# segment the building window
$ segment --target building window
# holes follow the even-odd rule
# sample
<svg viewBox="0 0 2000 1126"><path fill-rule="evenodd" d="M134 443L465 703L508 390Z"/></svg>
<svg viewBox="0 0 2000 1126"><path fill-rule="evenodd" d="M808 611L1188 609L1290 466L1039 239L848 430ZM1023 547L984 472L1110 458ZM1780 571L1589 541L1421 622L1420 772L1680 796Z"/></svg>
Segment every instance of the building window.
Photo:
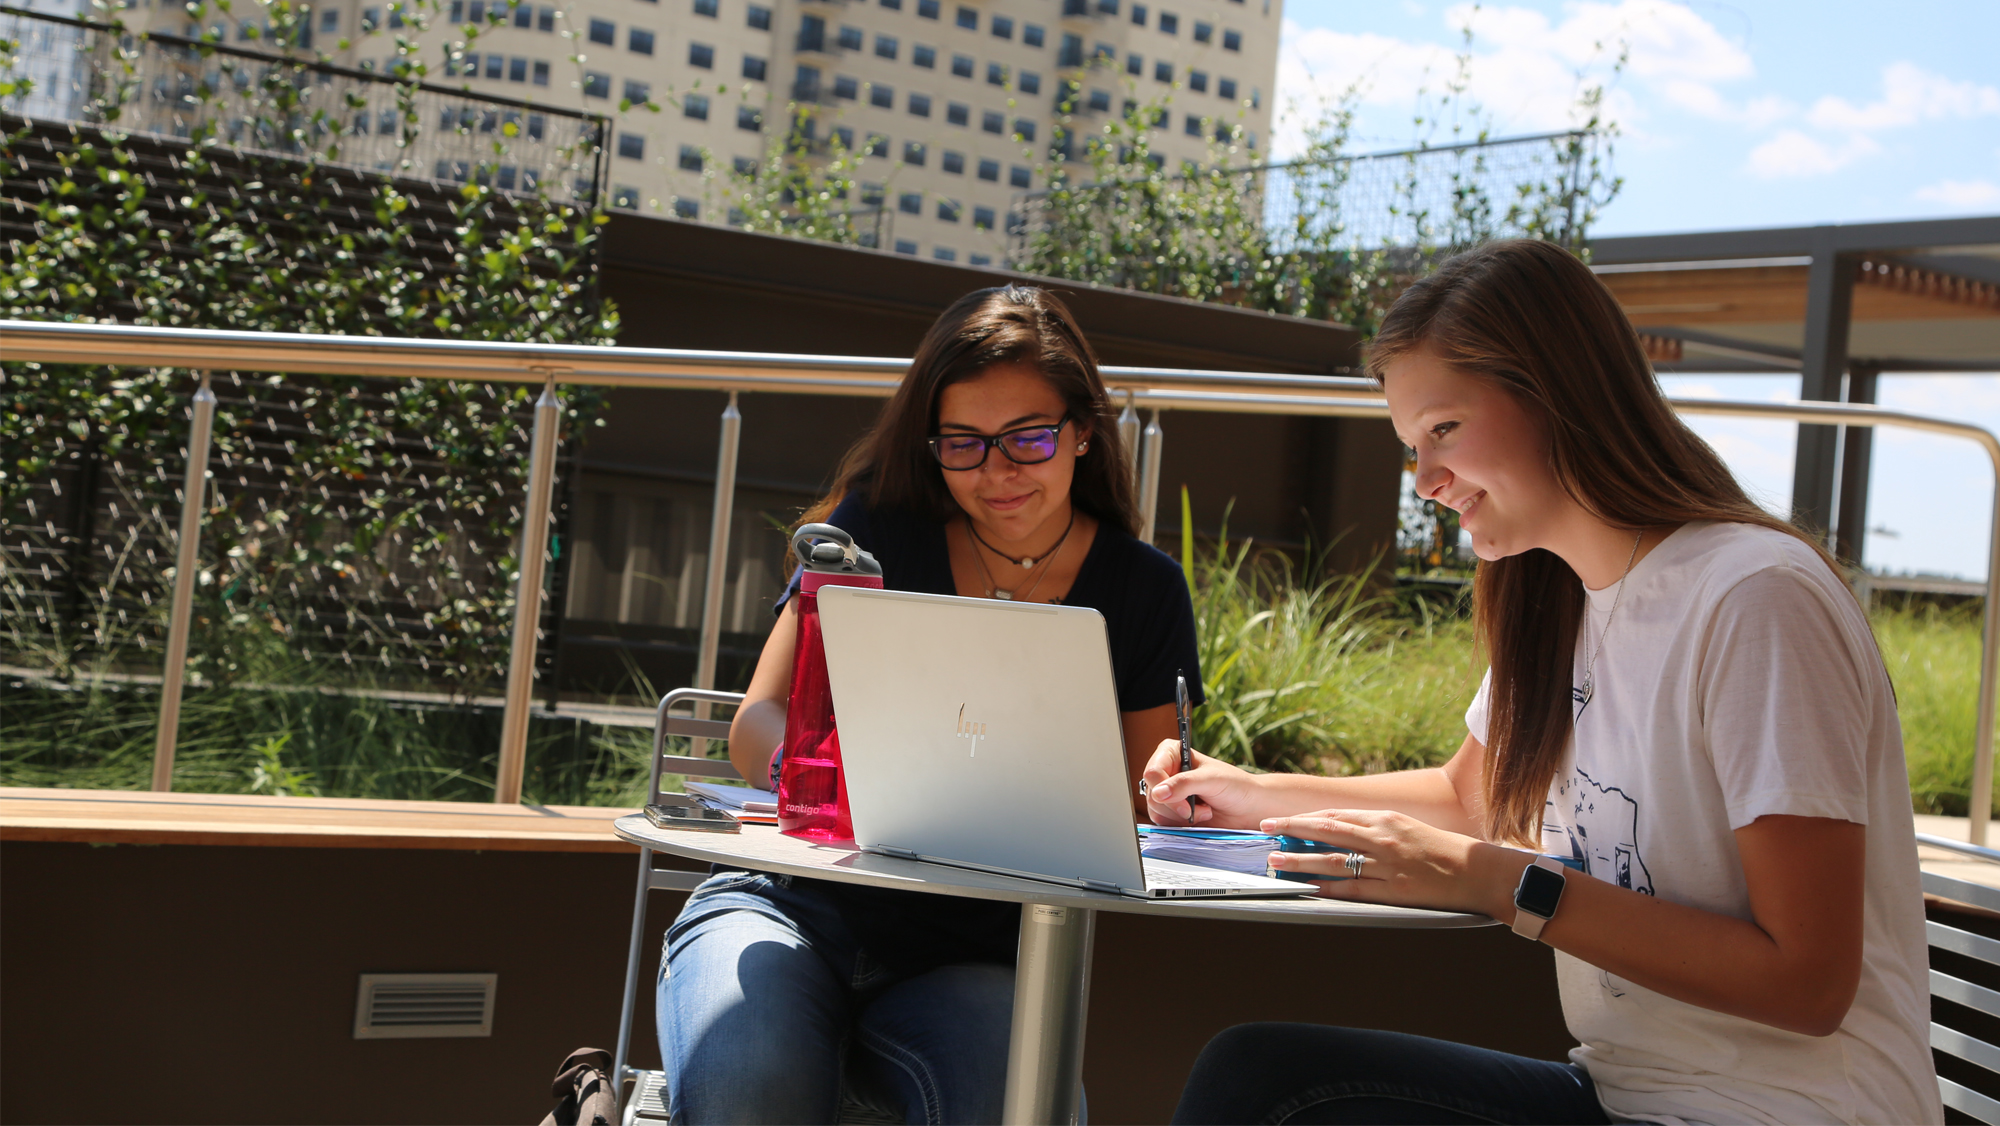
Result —
<svg viewBox="0 0 2000 1126"><path fill-rule="evenodd" d="M956 262L956 253L953 249L942 247L935 247L933 253L934 258L940 261L949 262Z"/></svg>
<svg viewBox="0 0 2000 1126"><path fill-rule="evenodd" d="M931 114L932 100L928 95L912 93L907 97L907 109L911 115L928 118Z"/></svg>
<svg viewBox="0 0 2000 1126"><path fill-rule="evenodd" d="M1032 143L1036 137L1036 124L1033 120L1017 118L1014 122L1014 135L1021 141Z"/></svg>
<svg viewBox="0 0 2000 1126"><path fill-rule="evenodd" d="M542 6L537 11L536 29L541 32L553 32L556 12L554 8L549 6Z"/></svg>
<svg viewBox="0 0 2000 1126"><path fill-rule="evenodd" d="M970 56L960 54L952 57L951 72L954 76L964 78L971 78L974 72L975 62Z"/></svg>
<svg viewBox="0 0 2000 1126"><path fill-rule="evenodd" d="M978 13L976 9L962 5L957 8L956 15L956 23L958 27L971 30L976 30L978 25Z"/></svg>
<svg viewBox="0 0 2000 1126"><path fill-rule="evenodd" d="M1142 27L1146 25L1148 17L1148 9L1146 5L1134 3L1130 11L1130 17L1133 24Z"/></svg>
<svg viewBox="0 0 2000 1126"><path fill-rule="evenodd" d="M891 10L900 11L903 7L902 0L878 0L881 7Z"/></svg>
<svg viewBox="0 0 2000 1126"><path fill-rule="evenodd" d="M1172 13L1162 12L1159 17L1158 28L1163 34L1174 35L1178 33L1178 16Z"/></svg>
<svg viewBox="0 0 2000 1126"><path fill-rule="evenodd" d="M529 60L521 57L514 57L509 60L508 78L509 82L524 83L528 80L528 68Z"/></svg>
<svg viewBox="0 0 2000 1126"><path fill-rule="evenodd" d="M946 117L948 124L963 127L969 125L969 107L959 103L948 103Z"/></svg>
<svg viewBox="0 0 2000 1126"><path fill-rule="evenodd" d="M620 158L638 160L643 160L645 148L645 138L640 135L622 132L618 135L617 144L617 154ZM686 148L683 147L683 159L685 159Z"/></svg>
<svg viewBox="0 0 2000 1126"><path fill-rule="evenodd" d="M751 105L740 105L737 112L737 127L742 130L756 132L761 131L762 119L761 111Z"/></svg>
<svg viewBox="0 0 2000 1126"><path fill-rule="evenodd" d="M766 80L768 61L757 56L745 55L742 62L742 77L749 80L762 82Z"/></svg>
<svg viewBox="0 0 2000 1126"><path fill-rule="evenodd" d="M969 265L977 267L990 266L992 260L990 255L974 253L970 255L968 259Z"/></svg>
<svg viewBox="0 0 2000 1126"><path fill-rule="evenodd" d="M1022 38L1024 45L1038 48L1044 46L1046 33L1042 26L1030 23L1023 25Z"/></svg>
<svg viewBox="0 0 2000 1126"><path fill-rule="evenodd" d="M899 239L894 242L895 253L906 255L915 256L918 251L917 243L913 240Z"/></svg>
<svg viewBox="0 0 2000 1126"><path fill-rule="evenodd" d="M801 65L796 68L792 96L796 101L818 101L820 94L820 72L815 66Z"/></svg>
<svg viewBox="0 0 2000 1126"><path fill-rule="evenodd" d="M531 81L533 85L545 87L549 85L550 75L550 67L547 61L537 60L532 63L532 72Z"/></svg>
<svg viewBox="0 0 2000 1126"><path fill-rule="evenodd" d="M1004 132L1005 124L1004 114L987 110L982 116L982 131L999 136Z"/></svg>
<svg viewBox="0 0 2000 1126"><path fill-rule="evenodd" d="M699 147L688 145L680 145L678 152L678 165L680 169L693 172L699 172L703 170L704 164L704 154Z"/></svg>
<svg viewBox="0 0 2000 1126"><path fill-rule="evenodd" d="M835 78L833 85L833 92L835 97L840 99L853 100L858 97L859 87L857 79L842 75Z"/></svg>
<svg viewBox="0 0 2000 1126"><path fill-rule="evenodd" d="M977 176L980 180L990 182L998 182L1000 166L998 161L990 159L981 159L977 167Z"/></svg>
<svg viewBox="0 0 2000 1126"><path fill-rule="evenodd" d="M1022 93L1031 95L1040 93L1041 85L1039 75L1033 72L1022 71L1018 76L1017 87Z"/></svg>
<svg viewBox="0 0 2000 1126"><path fill-rule="evenodd" d="M868 138L867 152L870 156L886 158L890 155L890 139L885 135L877 133L871 133Z"/></svg>
<svg viewBox="0 0 2000 1126"><path fill-rule="evenodd" d="M1144 68L1143 57L1136 53L1127 54L1125 69L1127 74L1137 77L1142 76Z"/></svg>
<svg viewBox="0 0 2000 1126"><path fill-rule="evenodd" d="M1242 37L1240 32L1232 30L1225 30L1223 37L1223 46L1225 50L1241 52L1242 47Z"/></svg>
<svg viewBox="0 0 2000 1126"><path fill-rule="evenodd" d="M915 192L900 193L898 205L899 210L907 214L920 215L922 210L922 194Z"/></svg>
<svg viewBox="0 0 2000 1126"><path fill-rule="evenodd" d="M1004 87L1007 80L1007 68L1000 63L989 63L986 75L987 84Z"/></svg>
<svg viewBox="0 0 2000 1126"><path fill-rule="evenodd" d="M832 139L839 149L845 152L853 151L855 138L853 130L849 127L839 126L832 130Z"/></svg>
<svg viewBox="0 0 2000 1126"><path fill-rule="evenodd" d="M940 18L940 0L917 0L917 15L921 18L936 20Z"/></svg>
<svg viewBox="0 0 2000 1126"><path fill-rule="evenodd" d="M1012 187L1025 189L1031 186L1031 171L1027 166L1013 165L1010 169L1010 183Z"/></svg>
<svg viewBox="0 0 2000 1126"><path fill-rule="evenodd" d="M1193 37L1196 42L1207 44L1212 41L1214 29L1212 24L1197 21L1194 26Z"/></svg>
<svg viewBox="0 0 2000 1126"><path fill-rule="evenodd" d="M945 151L941 157L941 167L944 172L952 174L963 174L964 168L964 154L953 151Z"/></svg>
<svg viewBox="0 0 2000 1126"><path fill-rule="evenodd" d="M1166 129L1171 127L1171 114L1167 107L1161 106L1154 110L1150 127L1157 129Z"/></svg>
<svg viewBox="0 0 2000 1126"><path fill-rule="evenodd" d="M513 23L516 28L527 30L532 28L534 21L534 10L531 5L521 4L514 10Z"/></svg>
<svg viewBox="0 0 2000 1126"><path fill-rule="evenodd" d="M1097 0L1097 9L1099 13L1117 16L1119 9L1119 0Z"/></svg>
<svg viewBox="0 0 2000 1126"><path fill-rule="evenodd" d="M896 37L884 35L876 35L874 47L874 53L879 57L891 60L897 59L899 49L899 41Z"/></svg>
<svg viewBox="0 0 2000 1126"><path fill-rule="evenodd" d="M1197 70L1190 70L1187 75L1187 82L1190 89L1195 92L1207 93L1208 85L1208 76L1206 72Z"/></svg>
<svg viewBox="0 0 2000 1126"><path fill-rule="evenodd" d="M1062 68L1083 66L1083 43L1079 35L1065 33L1058 52L1058 66Z"/></svg>
<svg viewBox="0 0 2000 1126"><path fill-rule="evenodd" d="M992 207L975 207L972 221L974 229L987 230L992 230L995 224L996 215Z"/></svg>
<svg viewBox="0 0 2000 1126"><path fill-rule="evenodd" d="M615 46L615 24L610 21L592 18L588 23L588 38L590 42L611 46Z"/></svg>
<svg viewBox="0 0 2000 1126"><path fill-rule="evenodd" d="M1173 79L1173 67L1171 63L1164 60L1156 61L1154 72L1155 81L1166 83L1171 83Z"/></svg>
<svg viewBox="0 0 2000 1126"><path fill-rule="evenodd" d="M841 49L846 50L858 51L864 49L864 33L861 28L850 26L841 26L838 37L838 44Z"/></svg>
<svg viewBox="0 0 2000 1126"><path fill-rule="evenodd" d="M638 209L639 197L638 189L624 185L618 185L613 188L612 199L612 206L616 208L634 210Z"/></svg>
<svg viewBox="0 0 2000 1126"><path fill-rule="evenodd" d="M714 57L714 48L710 45L698 43L690 43L688 61L690 66L702 69L713 69Z"/></svg>
<svg viewBox="0 0 2000 1126"><path fill-rule="evenodd" d="M650 83L628 79L623 83L623 99L633 105L643 105L648 103L650 99Z"/></svg>
<svg viewBox="0 0 2000 1126"><path fill-rule="evenodd" d="M697 120L709 120L709 99L707 95L691 94L683 95L683 112L685 117Z"/></svg>
<svg viewBox="0 0 2000 1126"><path fill-rule="evenodd" d="M938 199L936 210L937 220L955 223L960 221L962 212L962 206L958 201Z"/></svg>
<svg viewBox="0 0 2000 1126"><path fill-rule="evenodd" d="M503 77L506 60L504 56L496 54L488 54L485 58L485 78L497 80Z"/></svg>
<svg viewBox="0 0 2000 1126"><path fill-rule="evenodd" d="M1259 108L1261 105L1261 89L1253 87L1249 100L1252 108Z"/></svg>
<svg viewBox="0 0 2000 1126"><path fill-rule="evenodd" d="M1092 112L1108 112L1111 107L1111 96L1109 92L1101 89L1094 89L1090 92L1088 104L1089 108Z"/></svg>
<svg viewBox="0 0 2000 1126"><path fill-rule="evenodd" d="M870 103L879 108L893 108L894 96L894 88L877 82L870 86Z"/></svg>
<svg viewBox="0 0 2000 1126"><path fill-rule="evenodd" d="M925 165L927 157L927 147L923 142L915 141L907 141L903 148L903 162L913 166L921 167Z"/></svg>
<svg viewBox="0 0 2000 1126"><path fill-rule="evenodd" d="M583 86L583 95L588 98L609 98L611 89L611 80L608 74L596 72L585 72Z"/></svg>
<svg viewBox="0 0 2000 1126"><path fill-rule="evenodd" d="M928 46L914 45L912 52L912 64L921 68L934 69L936 64L936 52L934 48Z"/></svg>
<svg viewBox="0 0 2000 1126"><path fill-rule="evenodd" d="M1185 116L1184 123L1184 133L1189 136L1202 137L1202 119L1195 115L1190 114Z"/></svg>
<svg viewBox="0 0 2000 1126"><path fill-rule="evenodd" d="M1237 96L1237 81L1227 78L1218 79L1217 88L1218 96L1227 100L1235 100Z"/></svg>
<svg viewBox="0 0 2000 1126"><path fill-rule="evenodd" d="M717 0L693 0L693 10L696 15L711 18L717 18L719 5Z"/></svg>
<svg viewBox="0 0 2000 1126"><path fill-rule="evenodd" d="M746 12L746 25L753 29L769 31L771 25L771 10L767 7L756 5L749 5Z"/></svg>
<svg viewBox="0 0 2000 1126"><path fill-rule="evenodd" d="M628 28L628 48L631 52L649 56L654 53L655 41L655 35L652 31L635 28Z"/></svg>
<svg viewBox="0 0 2000 1126"><path fill-rule="evenodd" d="M696 220L699 216L699 202L694 200L677 198L673 202L673 210L677 218L688 220Z"/></svg>
<svg viewBox="0 0 2000 1126"><path fill-rule="evenodd" d="M748 179L754 179L758 174L760 170L758 162L755 158L739 156L733 159L733 170L736 175Z"/></svg>
<svg viewBox="0 0 2000 1126"><path fill-rule="evenodd" d="M989 22L990 33L995 37L1005 39L1011 39L1014 31L1014 22L1010 17L994 16Z"/></svg>

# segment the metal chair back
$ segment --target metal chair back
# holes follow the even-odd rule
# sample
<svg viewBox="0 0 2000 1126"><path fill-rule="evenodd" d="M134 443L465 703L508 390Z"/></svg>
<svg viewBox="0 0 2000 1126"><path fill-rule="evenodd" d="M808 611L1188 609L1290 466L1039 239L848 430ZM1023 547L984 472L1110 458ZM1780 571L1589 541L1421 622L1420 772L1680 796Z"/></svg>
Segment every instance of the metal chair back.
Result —
<svg viewBox="0 0 2000 1126"><path fill-rule="evenodd" d="M634 1085L621 1104L621 1123L632 1126L639 1121L664 1121L667 1113L663 1091L664 1073L636 1070L627 1065L633 1011L640 971L648 894L657 890L692 891L705 877L705 873L653 868L653 850L640 848L619 1029L611 1076L621 1095L628 1080ZM744 694L683 687L668 693L660 700L656 717L647 801L660 802L660 778L667 773L739 781L742 777L728 760L703 756L707 740L728 740L730 722L705 717L710 705L741 705ZM695 755L670 755L665 752L670 735L693 738ZM693 714L675 714L676 707L693 704Z"/></svg>
<svg viewBox="0 0 2000 1126"><path fill-rule="evenodd" d="M2000 1077L2000 1048L1966 1032L1938 1022L1934 1010L1929 1039L1934 1051L1970 1063ZM1928 942L1931 949L1948 951L1988 965L2000 966L2000 941L1935 921L1927 921ZM1929 975L1932 1000L1945 1000L2000 1019L2000 992L1931 968ZM1925 892L2000 913L2000 889L1924 870L1921 883ZM1991 1126L2000 1126L2000 1100L1940 1075L1938 1081L1943 1105ZM1999 864L2000 851L1924 834L1916 834L1918 843Z"/></svg>

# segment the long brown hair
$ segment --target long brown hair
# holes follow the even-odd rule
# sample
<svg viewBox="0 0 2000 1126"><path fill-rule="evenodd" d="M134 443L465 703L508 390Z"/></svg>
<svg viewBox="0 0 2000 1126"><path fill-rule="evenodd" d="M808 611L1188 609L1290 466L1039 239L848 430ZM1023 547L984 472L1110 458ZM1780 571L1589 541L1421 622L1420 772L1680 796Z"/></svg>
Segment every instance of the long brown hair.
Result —
<svg viewBox="0 0 2000 1126"><path fill-rule="evenodd" d="M1133 536L1140 528L1131 478L1111 402L1094 355L1067 307L1054 294L1036 287L1011 285L975 291L957 300L929 329L900 385L873 427L845 456L830 492L802 517L801 523L823 521L848 494L864 490L870 506L896 508L944 521L959 513L926 442L937 426L939 396L944 389L1000 364L1025 364L1041 372L1061 395L1073 422L1090 433L1091 451L1077 460L1070 495L1074 505L1103 524Z"/></svg>
<svg viewBox="0 0 2000 1126"><path fill-rule="evenodd" d="M1394 359L1425 348L1456 371L1494 382L1543 423L1550 467L1566 493L1596 518L1632 532L1695 521L1736 522L1783 531L1811 545L1837 576L1838 569L1821 544L1750 500L1714 450L1686 426L1669 406L1645 357L1638 335L1610 291L1571 253L1549 242L1496 241L1454 257L1401 295L1383 321L1368 357L1377 382ZM1537 846L1543 807L1573 728L1572 661L1585 604L1584 586L1565 560L1543 548L1478 565L1474 587L1474 621L1489 658L1491 677L1483 794L1484 832L1493 841Z"/></svg>

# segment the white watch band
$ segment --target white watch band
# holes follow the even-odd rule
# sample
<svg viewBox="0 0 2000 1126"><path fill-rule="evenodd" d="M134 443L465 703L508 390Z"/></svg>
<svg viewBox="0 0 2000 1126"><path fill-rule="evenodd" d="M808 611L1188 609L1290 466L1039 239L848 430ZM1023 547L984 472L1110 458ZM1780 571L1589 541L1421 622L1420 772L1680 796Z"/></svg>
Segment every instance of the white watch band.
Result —
<svg viewBox="0 0 2000 1126"><path fill-rule="evenodd" d="M1549 920L1517 906L1511 928L1519 935L1532 941L1539 941L1541 933ZM1566 879L1567 871L1560 861L1548 856L1536 856L1532 866L1549 870Z"/></svg>

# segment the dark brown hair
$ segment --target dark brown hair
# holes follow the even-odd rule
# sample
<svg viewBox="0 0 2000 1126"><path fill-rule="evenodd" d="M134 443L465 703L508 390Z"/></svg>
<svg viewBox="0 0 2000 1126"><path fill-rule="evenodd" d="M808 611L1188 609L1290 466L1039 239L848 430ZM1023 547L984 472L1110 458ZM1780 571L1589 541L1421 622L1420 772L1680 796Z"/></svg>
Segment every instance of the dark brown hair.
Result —
<svg viewBox="0 0 2000 1126"><path fill-rule="evenodd" d="M1549 242L1497 241L1453 257L1397 298L1370 349L1369 367L1378 382L1390 361L1425 349L1455 370L1496 383L1543 423L1551 469L1564 490L1590 514L1615 527L1635 532L1693 521L1737 522L1784 531L1811 545L1836 575L1839 571L1821 544L1750 501L1718 455L1671 410L1653 374L1637 334L1611 292L1571 253ZM1478 565L1474 589L1475 622L1489 659L1491 678L1483 793L1484 828L1488 839L1537 847L1543 806L1573 727L1572 661L1585 603L1583 584L1565 561L1549 550L1537 549Z"/></svg>
<svg viewBox="0 0 2000 1126"><path fill-rule="evenodd" d="M1071 503L1105 525L1135 536L1139 527L1131 477L1111 402L1094 356L1069 310L1054 294L1036 287L1012 285L975 291L957 300L929 329L899 387L872 428L844 457L831 491L806 513L801 523L822 521L851 493L864 490L870 507L892 507L944 521L960 512L942 479L943 471L927 448L927 438L936 432L939 396L946 387L971 379L997 364L1023 364L1041 372L1061 395L1074 425L1090 434L1091 451L1077 461L1071 487Z"/></svg>

